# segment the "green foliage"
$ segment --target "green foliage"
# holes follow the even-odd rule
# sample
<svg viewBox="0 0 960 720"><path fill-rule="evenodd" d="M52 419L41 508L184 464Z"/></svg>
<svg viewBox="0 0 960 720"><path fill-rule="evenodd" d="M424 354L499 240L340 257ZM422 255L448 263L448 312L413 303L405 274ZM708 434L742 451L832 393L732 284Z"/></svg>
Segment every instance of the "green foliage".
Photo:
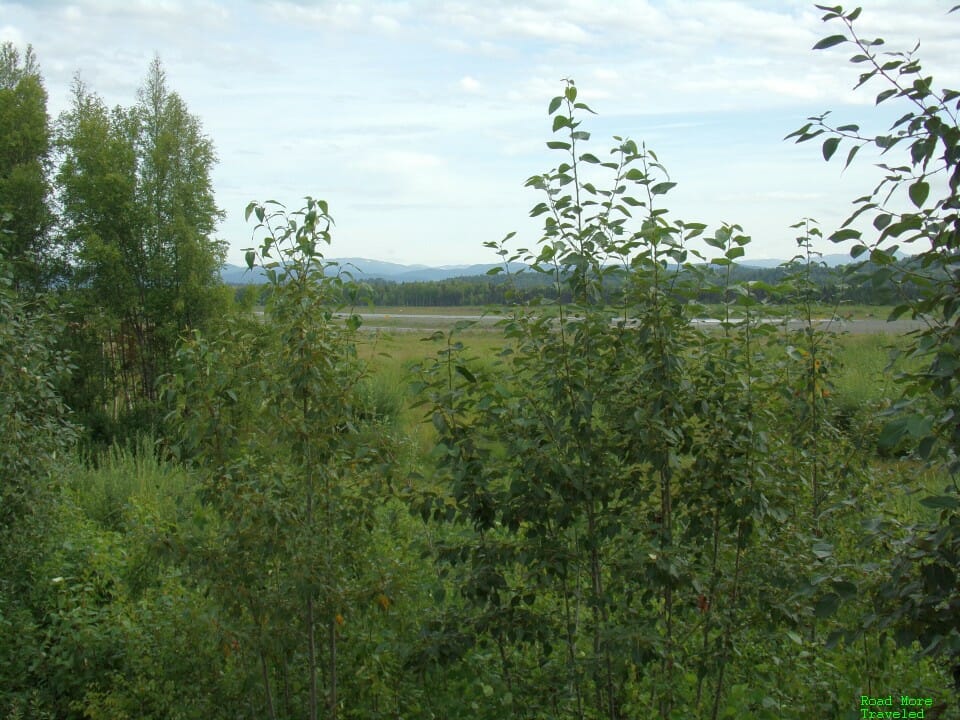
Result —
<svg viewBox="0 0 960 720"><path fill-rule="evenodd" d="M70 448L75 439L75 430L68 420L68 411L56 390L57 386L71 371L67 358L56 350L61 326L50 305L42 300L28 302L15 293L7 261L0 254L0 439L0 544L4 567L17 568L27 556L18 556L18 552L28 553L34 532L42 532L43 514L55 483L51 474L58 458ZM19 575L13 572L6 580L14 584L4 589L21 589L13 579Z"/></svg>
<svg viewBox="0 0 960 720"><path fill-rule="evenodd" d="M577 119L576 87L569 80L564 94L550 104L555 129L568 135L550 146L566 156L557 168L526 183L547 195L530 213L545 219L538 251L495 245L507 268L520 259L554 284L558 302L548 312L520 305L501 324L505 345L493 371L479 365L455 331L435 337L444 343L434 362L422 365L419 391L437 435L437 476L412 501L424 520L453 523L437 550L447 584L460 589L461 603L437 626L431 656L440 666L492 652L483 686L505 700L499 708L487 700L478 712L523 717L538 709L551 717L710 716L772 702L768 695L743 696L751 671L749 647L780 648L783 626L796 627L814 617L800 596L809 561L794 549L810 542L829 497L816 475L824 472L814 434L827 426L815 417L824 396L818 357L801 362L803 370L784 387L781 369L791 357L762 358L778 346L773 327L758 324L760 289L730 281L733 264L749 241L738 226L723 226L706 244L721 251L709 271L686 244L704 231L704 225L670 220L658 200L673 186L654 152L617 137L606 191L584 176L594 156L579 149L588 136ZM695 330L689 319L703 309L691 302L705 292L723 299L720 332ZM790 696L795 706L815 707L817 695ZM802 330L808 354L824 339ZM797 420L782 428L777 413L788 413ZM811 500L806 513L795 499L802 492ZM809 432L798 453L795 445L798 432ZM809 295L810 284L793 285Z"/></svg>
<svg viewBox="0 0 960 720"><path fill-rule="evenodd" d="M15 292L10 266L0 254L0 568L0 676L5 680L0 687L0 712L4 717L33 707L38 717L49 706L52 685L36 682L45 675L43 663L59 661L44 649L54 630L30 600L41 592L42 563L49 536L57 533L56 511L59 488L58 471L75 440L75 430L68 420L68 412L55 388L71 369L65 356L56 350L61 325L46 298L27 300ZM51 673L49 683L57 680Z"/></svg>
<svg viewBox="0 0 960 720"><path fill-rule="evenodd" d="M351 651L344 625L362 614L363 597L382 595L384 611L390 600L367 584L375 562L365 534L374 527L372 493L377 487L370 469L378 467L377 440L359 429L387 409L357 388L363 374L353 339L357 318L339 319L333 311L350 284L321 254L321 245L329 242L331 221L325 203L308 198L305 208L292 214L274 203L249 205L247 215L258 219L256 231L265 233L259 249L248 251L248 263L262 262L273 287L263 323L237 316L212 338L197 331L178 353L178 372L169 381L176 434L171 448L178 457L194 462L202 474L201 498L218 516L216 541L201 551L197 572L225 610L224 621L249 652L250 676L260 678L258 693L250 698L267 717L289 716L302 707L314 718L324 703L331 718L357 701L338 695L340 664L359 657Z"/></svg>
<svg viewBox="0 0 960 720"><path fill-rule="evenodd" d="M954 615L960 593L955 559L960 543L960 521L957 476L960 466L957 451L960 429L956 419L960 408L960 376L957 372L958 335L956 317L959 307L956 274L960 201L960 129L957 122L960 93L949 89L935 90L932 76L925 76L916 52L877 51L883 39L863 39L854 26L861 9L846 14L842 7L817 6L825 11L824 21L840 21L845 32L817 43L815 50L848 41L857 47L852 62L863 66L856 88L878 81L882 86L875 103L896 102L905 110L886 135L864 136L856 124L834 127L823 114L790 135L801 142L826 134L822 152L828 160L843 140L851 142L847 165L864 145L875 145L885 156L903 150L904 159L879 164L885 176L872 192L855 200L856 209L832 239L861 239L852 255L869 254L870 259L882 266L873 273L879 283L898 270L890 265L899 242L920 245L915 261L904 274L919 291L918 298L906 298L894 315L908 313L924 319L928 328L914 335L904 354L922 366L902 374L903 398L892 421L880 434L880 443L890 448L906 440L915 447L918 456L941 465L951 478L942 494L925 499L926 505L939 511L937 521L902 526L876 521L871 526L877 543L887 543L893 536L901 549L890 570L890 578L878 585L875 609L864 620L865 627L892 628L903 645L919 642L925 654L949 657L960 694L960 643ZM860 218L872 218L873 230L867 235L852 226Z"/></svg>
<svg viewBox="0 0 960 720"><path fill-rule="evenodd" d="M532 249L491 242L504 264L491 282L409 289L418 301L492 293L515 304L492 333L461 321L432 337L438 352L417 367L417 399L428 423L413 432L401 368L412 352L387 338L363 339L351 307L365 291L322 254L333 225L326 202L310 199L295 213L273 202L248 205L258 241L246 261L265 270L270 286L240 294L236 313L214 313L231 299L209 281L220 251L211 237L218 214L208 190L213 150L155 62L135 108L110 110L79 84L61 128L63 226L79 260L70 316L57 317L49 301L16 291L16 268L0 275L0 718L475 717L557 718L845 716L860 696L886 687L938 698L958 657L955 328L956 102L960 94L900 81L920 71L910 57L883 62L851 30L860 10L824 9L848 29L817 44L818 49L856 43L871 79L900 82L877 99L916 104L888 138L860 138L855 126L826 127L824 115L794 134L803 141L824 135L821 154L830 161L850 139L890 150L910 147L910 157L854 213L872 219L878 242L854 248L870 288L893 287L904 296L899 312L926 318L931 330L907 338L902 414L882 428L873 410L890 406L872 347L868 363L850 350L854 341L816 323L825 301L831 316L854 289L854 273L834 281L813 250L816 222L801 221L797 258L762 278L737 267L751 240L737 224L716 228L674 220L662 203L675 185L655 152L618 136L606 162L588 150L583 103L572 80L548 106L559 163L526 183L543 195L530 214L544 219L541 237ZM168 412L159 444L142 432L130 445L70 453L75 433L56 388L62 387L106 441L134 416L149 429L157 400ZM917 259L897 260L888 239L914 230L932 246ZM62 333L81 372L68 385ZM854 217L833 239L860 238ZM262 318L249 313L254 301L266 303Z"/></svg>
<svg viewBox="0 0 960 720"><path fill-rule="evenodd" d="M64 269L58 267L51 241L52 213L48 203L49 185L47 178L51 163L51 130L46 111L47 97L32 47L28 46L22 57L11 42L0 43L0 215L10 213L12 217L0 248L11 268L14 288L38 294Z"/></svg>
<svg viewBox="0 0 960 720"><path fill-rule="evenodd" d="M123 428L134 428L132 433L156 430L156 379L166 370L181 332L192 327L206 327L221 315L228 301L219 288L217 272L223 261L224 244L211 237L223 212L215 206L210 175L216 159L212 144L178 95L168 88L160 61L155 59L134 108L108 110L101 99L76 80L72 108L61 117L58 143L63 156L57 176L66 242L77 251L73 293L76 312L69 340L82 369L66 393L92 430L92 438L104 435L108 445Z"/></svg>

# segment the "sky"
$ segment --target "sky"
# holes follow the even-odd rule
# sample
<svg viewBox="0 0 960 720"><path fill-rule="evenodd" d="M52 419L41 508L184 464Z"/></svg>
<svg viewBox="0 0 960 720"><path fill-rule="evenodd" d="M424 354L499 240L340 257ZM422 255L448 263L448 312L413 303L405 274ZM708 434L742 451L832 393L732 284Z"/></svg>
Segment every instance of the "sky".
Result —
<svg viewBox="0 0 960 720"><path fill-rule="evenodd" d="M182 97L216 147L219 161L212 174L217 201L227 214L217 233L230 244L229 262L242 265L243 249L256 243L243 216L248 201L274 199L298 210L305 195L327 200L335 223L329 256L368 258L408 264L443 265L496 262L497 256L483 245L516 231L515 247L536 247L543 222L528 213L544 197L523 183L569 159L544 145L553 138L547 104L573 77L582 100L599 114L581 118L592 138L585 149L604 160L617 134L653 149L677 186L661 200L672 220L707 223L710 234L722 223L737 223L752 239L747 258L790 258L796 251L796 221L813 217L827 236L849 215L852 199L868 193L882 178L866 150L843 172L844 149L825 164L818 143L794 144L783 137L828 109L837 123L859 122L865 130L884 131L904 110L892 104L873 107L879 85L853 92L861 66L851 65L852 44L812 52L819 38L843 30L839 23L821 23L822 11L800 0L548 0L507 1L103 0L0 2L0 40L35 47L54 118L69 106L71 81L77 74L110 105L132 106L154 55L161 57L170 87ZM955 56L960 32L960 12L947 14L957 0L865 0L857 28L862 37L883 37L889 50L910 50L920 40L919 57L938 88L960 86ZM826 241L817 249L838 252ZM612 179L597 175L598 188Z"/></svg>

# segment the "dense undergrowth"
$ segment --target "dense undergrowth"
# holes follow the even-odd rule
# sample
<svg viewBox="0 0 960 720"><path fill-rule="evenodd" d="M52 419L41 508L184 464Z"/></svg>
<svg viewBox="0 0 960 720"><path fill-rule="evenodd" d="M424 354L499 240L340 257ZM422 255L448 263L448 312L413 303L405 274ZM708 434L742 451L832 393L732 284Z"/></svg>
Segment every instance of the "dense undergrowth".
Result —
<svg viewBox="0 0 960 720"><path fill-rule="evenodd" d="M878 284L890 280L896 251L883 242L906 232L929 242L909 280L920 293L897 310L927 321L927 329L908 336L842 336L819 326L815 221L797 223L797 254L777 286L737 279L730 270L751 239L736 224L715 228L671 218L662 201L674 185L654 151L618 136L607 162L588 151L582 104L572 80L548 106L561 163L526 182L544 198L531 211L544 219L542 238L531 248L492 242L508 273L521 260L555 287L557 300L515 304L492 330L464 320L427 338L365 335L345 300L360 300L363 292L322 256L333 225L326 202L310 198L299 212L271 203L249 205L258 242L246 259L265 268L272 284L264 322L242 305L181 332L175 356L140 374L164 373L147 389L133 374L115 386L150 403L150 432L99 450L75 423L60 393L80 388L61 338L85 331L42 297L26 296L5 273L0 282L0 568L0 718L597 718L868 717L877 709L958 718L957 470L955 285L958 135L950 90L932 98L930 82L907 86L896 79L920 70L908 56L886 67L851 30L859 11L823 10L848 29L817 47L854 42L873 69L921 113L905 116L912 166L893 170L917 211L892 213L877 198L860 199L880 236L868 251ZM821 116L794 134L802 141L826 133L825 159L859 130L827 127ZM793 323L766 322L772 295L790 306ZM946 198L932 199L926 176L948 173ZM108 334L103 355L122 350Z"/></svg>

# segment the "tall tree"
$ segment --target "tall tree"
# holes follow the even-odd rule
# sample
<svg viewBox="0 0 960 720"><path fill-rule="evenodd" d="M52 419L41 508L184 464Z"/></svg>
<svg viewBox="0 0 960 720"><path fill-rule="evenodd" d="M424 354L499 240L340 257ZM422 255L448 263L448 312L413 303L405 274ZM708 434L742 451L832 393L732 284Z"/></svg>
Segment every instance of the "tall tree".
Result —
<svg viewBox="0 0 960 720"><path fill-rule="evenodd" d="M144 313L146 294L146 265L141 228L143 223L136 199L137 161L134 144L135 126L129 112L118 107L112 111L77 78L74 83L72 108L59 118L59 144L63 158L57 177L65 243L76 248L75 283L80 290L73 304L84 320L73 325L73 345L81 370L74 377L69 399L74 407L89 411L94 407L112 405L111 415L116 408L134 405L141 373L137 371L136 353L125 352L147 323Z"/></svg>
<svg viewBox="0 0 960 720"><path fill-rule="evenodd" d="M4 251L13 266L13 283L17 290L39 291L49 283L55 267L49 245L53 215L48 204L51 143L51 130L47 112L47 96L33 49L29 45L23 55L10 41L0 45L0 214L9 213L11 217L4 243Z"/></svg>
<svg viewBox="0 0 960 720"><path fill-rule="evenodd" d="M218 282L218 271L224 259L224 245L213 238L217 223L223 218L223 211L216 206L210 173L217 160L212 141L203 134L199 119L190 113L181 97L169 89L161 60L155 56L144 84L138 93L138 103L131 113L137 125L136 148L140 171L137 196L143 211L143 236L148 265L147 272L153 276L157 311L167 313L172 309L179 329L202 322L209 308L204 296L206 289Z"/></svg>
<svg viewBox="0 0 960 720"><path fill-rule="evenodd" d="M188 327L201 327L216 314L220 297L218 271L224 259L224 244L212 236L223 213L215 204L210 174L216 158L212 143L180 97L169 89L161 62L155 58L134 107L108 111L102 100L77 80L71 109L61 117L59 142L64 156L58 177L66 236L77 246L77 289L85 306L82 343L90 364L79 380L101 377L105 381L83 390L87 410L111 411L115 419L121 410L133 410L156 399L155 379L164 371L180 333Z"/></svg>

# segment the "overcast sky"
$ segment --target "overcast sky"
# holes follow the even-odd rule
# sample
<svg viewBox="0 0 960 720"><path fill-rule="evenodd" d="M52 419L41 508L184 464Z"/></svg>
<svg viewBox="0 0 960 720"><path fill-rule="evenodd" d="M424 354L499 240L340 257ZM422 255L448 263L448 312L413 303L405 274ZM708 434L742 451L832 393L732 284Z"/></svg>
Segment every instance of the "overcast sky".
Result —
<svg viewBox="0 0 960 720"><path fill-rule="evenodd" d="M782 141L808 117L832 109L837 120L885 131L899 108L872 108L879 87L852 93L860 67L849 64L850 44L815 53L809 49L821 37L841 30L836 23L824 24L812 3L795 0L587 0L350 2L187 0L0 1L0 40L33 45L43 73L53 117L66 108L75 72L110 105L132 105L154 53L164 62L170 87L182 96L216 146L220 161L213 174L218 203L228 214L218 234L231 243L230 261L240 264L252 230L242 217L248 201L276 199L296 208L305 194L328 200L336 224L331 255L436 265L496 261L484 243L516 230L522 245L535 246L541 225L527 214L542 197L522 184L564 160L543 144L552 138L547 103L562 91L562 78L574 77L581 96L600 115L584 118L592 153L604 157L615 134L646 142L679 185L663 200L675 220L739 223L754 240L747 257L791 257L796 246L790 225L806 216L819 220L826 235L841 223L852 199L869 191L879 179L867 156L841 175L843 150L827 165L816 145ZM960 13L946 14L958 0L866 0L858 27L863 36L886 38L888 50L909 50L920 39L919 55L939 88L960 86L956 64Z"/></svg>

